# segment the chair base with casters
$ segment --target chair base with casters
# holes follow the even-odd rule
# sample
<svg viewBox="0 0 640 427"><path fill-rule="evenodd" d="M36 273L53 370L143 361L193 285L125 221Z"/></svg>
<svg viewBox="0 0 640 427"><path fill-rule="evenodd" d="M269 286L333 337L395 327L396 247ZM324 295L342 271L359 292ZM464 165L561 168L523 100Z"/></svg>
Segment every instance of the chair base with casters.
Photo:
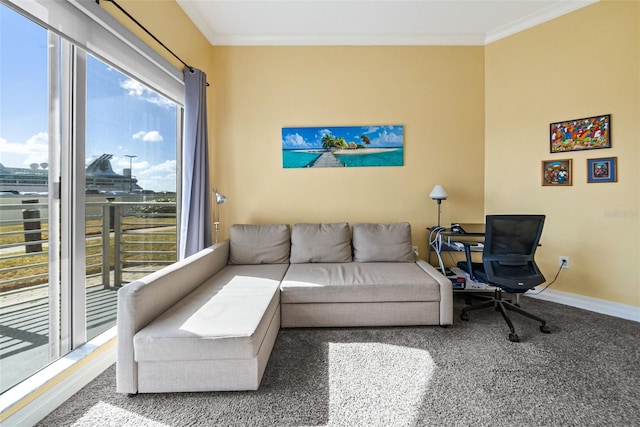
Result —
<svg viewBox="0 0 640 427"><path fill-rule="evenodd" d="M496 288L495 292L493 297L476 296L479 298L487 300L480 304L466 306L468 307L463 308L460 318L465 321L470 320L467 313L470 311L486 308L494 307L496 311L499 311L510 329L509 340L513 342L519 342L520 338L516 333L513 323L507 313L507 311L512 311L537 321L541 323L540 327L540 331L544 333L550 333L550 329L546 324L545 320L520 308L519 304L502 298L502 289Z"/></svg>

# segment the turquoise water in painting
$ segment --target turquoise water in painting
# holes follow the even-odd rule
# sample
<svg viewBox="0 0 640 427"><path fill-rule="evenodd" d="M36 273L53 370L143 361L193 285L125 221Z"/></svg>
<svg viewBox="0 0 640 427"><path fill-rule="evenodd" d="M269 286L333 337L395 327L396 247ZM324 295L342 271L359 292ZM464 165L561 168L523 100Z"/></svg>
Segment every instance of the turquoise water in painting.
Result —
<svg viewBox="0 0 640 427"><path fill-rule="evenodd" d="M283 154L283 168L301 168L310 167L321 154L321 152L311 152L299 150L282 150Z"/></svg>
<svg viewBox="0 0 640 427"><path fill-rule="evenodd" d="M398 148L391 151L367 154L336 154L337 158L348 167L392 166L403 166L404 162L404 152L403 148ZM307 150L283 150L283 168L301 168L310 167L316 159L320 156L321 152L310 152Z"/></svg>
<svg viewBox="0 0 640 427"><path fill-rule="evenodd" d="M354 155L348 154L340 155L336 155L337 158L348 167L386 166L403 166L403 148L394 149L396 150L369 154L360 154Z"/></svg>

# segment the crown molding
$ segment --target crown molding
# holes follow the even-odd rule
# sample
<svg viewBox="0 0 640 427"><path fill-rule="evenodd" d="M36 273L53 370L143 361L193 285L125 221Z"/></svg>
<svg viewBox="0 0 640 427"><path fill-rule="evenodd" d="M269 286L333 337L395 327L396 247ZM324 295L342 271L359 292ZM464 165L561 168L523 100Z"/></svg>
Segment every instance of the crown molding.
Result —
<svg viewBox="0 0 640 427"><path fill-rule="evenodd" d="M486 33L437 33L385 34L282 34L275 33L251 34L221 34L216 32L203 17L197 2L184 0L175 0L210 43L215 46L325 46L372 45L383 46L410 45L479 46L483 46L541 24L595 3L602 0L568 0L560 2L508 24L497 28Z"/></svg>
<svg viewBox="0 0 640 427"><path fill-rule="evenodd" d="M475 45L480 46L484 45L485 34L476 34L352 34L320 34L308 35L298 34L292 35L270 34L232 34L228 35L210 34L206 37L212 45L217 46L337 46L392 46L449 45Z"/></svg>
<svg viewBox="0 0 640 427"><path fill-rule="evenodd" d="M515 34L536 26L595 3L601 0L571 0L564 2L555 4L544 9L491 31L487 32L484 43L486 45Z"/></svg>

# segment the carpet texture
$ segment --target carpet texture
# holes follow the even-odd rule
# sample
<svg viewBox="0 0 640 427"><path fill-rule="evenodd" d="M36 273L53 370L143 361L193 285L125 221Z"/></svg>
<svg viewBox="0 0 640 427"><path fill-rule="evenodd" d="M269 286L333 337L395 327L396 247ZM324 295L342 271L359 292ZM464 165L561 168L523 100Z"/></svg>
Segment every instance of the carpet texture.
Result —
<svg viewBox="0 0 640 427"><path fill-rule="evenodd" d="M427 327L318 329L281 329L259 391L249 392L176 393L128 396L115 393L115 367L111 367L41 422L42 426L431 426L640 426L640 364L639 323L526 297L521 300L522 307L546 318L552 334L541 334L535 321L512 315L521 343L508 341L508 328L498 313L490 309L471 312L468 323L458 319L465 302L457 297L454 302L455 324L447 328Z"/></svg>

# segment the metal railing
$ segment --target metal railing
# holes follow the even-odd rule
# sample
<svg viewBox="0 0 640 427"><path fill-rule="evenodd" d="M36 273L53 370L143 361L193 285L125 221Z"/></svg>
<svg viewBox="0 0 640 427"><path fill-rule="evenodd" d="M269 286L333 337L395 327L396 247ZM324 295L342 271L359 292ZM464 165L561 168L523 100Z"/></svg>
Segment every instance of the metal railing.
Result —
<svg viewBox="0 0 640 427"><path fill-rule="evenodd" d="M85 223L87 285L100 283L105 287L118 287L175 261L177 257L176 203L161 201L117 201L111 200L87 203ZM48 204L31 200L15 203L0 204L0 291L44 284L48 282Z"/></svg>

